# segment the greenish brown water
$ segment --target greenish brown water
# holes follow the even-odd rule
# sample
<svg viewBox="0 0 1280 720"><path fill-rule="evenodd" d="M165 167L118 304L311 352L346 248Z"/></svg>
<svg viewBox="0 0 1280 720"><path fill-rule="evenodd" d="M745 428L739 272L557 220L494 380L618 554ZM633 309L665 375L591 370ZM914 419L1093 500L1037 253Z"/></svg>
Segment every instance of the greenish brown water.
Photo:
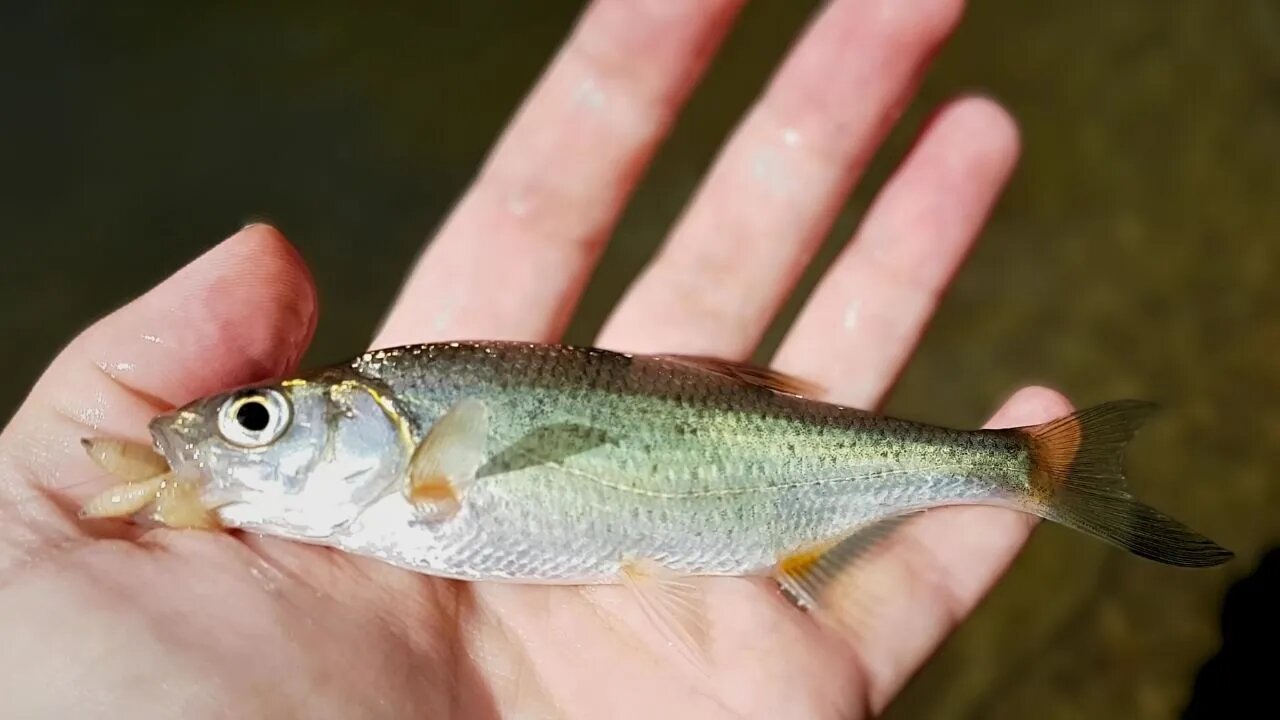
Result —
<svg viewBox="0 0 1280 720"><path fill-rule="evenodd" d="M1174 717L1188 703L1195 672L1218 647L1218 611L1228 583L1245 575L1280 536L1280 413L1280 283L1280 6L1269 0L1228 3L1033 3L985 0L971 3L967 20L930 75L921 96L843 216L819 262L829 259L931 105L966 89L990 93L1010 106L1022 125L1026 153L1012 186L889 406L896 414L962 426L977 424L1015 387L1036 381L1060 388L1082 405L1126 395L1156 399L1167 408L1132 448L1129 473L1142 496L1241 553L1224 572L1183 572L1141 562L1057 528L1043 528L1002 586L909 688L888 715L901 718ZM211 3L134 12L86 2L0 8L0 216L5 220L0 251L0 416L7 416L46 361L79 327L131 297L249 219L270 218L303 250L320 283L324 313L312 360L336 359L364 347L410 260L472 175L490 143L579 12L575 2L454 1L355 10L352 4L283 2L252 10ZM752 5L650 174L609 249L571 334L584 341L652 251L713 154L814 4L773 0Z"/></svg>

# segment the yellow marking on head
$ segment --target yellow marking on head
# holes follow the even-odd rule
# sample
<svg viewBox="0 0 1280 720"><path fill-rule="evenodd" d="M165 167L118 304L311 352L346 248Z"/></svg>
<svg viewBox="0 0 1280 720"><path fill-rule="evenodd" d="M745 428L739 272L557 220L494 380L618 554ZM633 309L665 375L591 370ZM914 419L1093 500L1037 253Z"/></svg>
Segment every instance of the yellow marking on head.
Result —
<svg viewBox="0 0 1280 720"><path fill-rule="evenodd" d="M281 386L287 388L303 387L310 383L309 381L304 379L289 379L281 382Z"/></svg>
<svg viewBox="0 0 1280 720"><path fill-rule="evenodd" d="M408 423L398 411L393 403L374 388L367 385L362 385L363 388L396 426L399 437L407 456L411 456L417 445L413 437L412 430Z"/></svg>

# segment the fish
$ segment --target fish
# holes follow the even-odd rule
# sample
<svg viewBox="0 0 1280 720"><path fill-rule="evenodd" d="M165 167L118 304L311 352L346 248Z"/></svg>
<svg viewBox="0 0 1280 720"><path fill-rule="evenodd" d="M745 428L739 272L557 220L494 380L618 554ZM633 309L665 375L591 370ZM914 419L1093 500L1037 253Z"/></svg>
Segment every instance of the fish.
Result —
<svg viewBox="0 0 1280 720"><path fill-rule="evenodd" d="M955 429L881 415L824 401L819 387L802 379L743 363L693 355L631 354L571 345L477 341L423 344L373 350L345 363L212 395L153 418L149 428L162 463L134 461L126 485L90 502L96 518L130 514L150 506L153 519L172 527L231 528L325 546L424 574L459 580L574 585L620 584L630 587L665 634L686 646L695 645L691 576L771 577L785 596L811 612L836 607L838 579L856 573L902 526L930 509L958 504L1005 507L1062 524L1148 560L1180 567L1211 567L1231 560L1231 551L1131 496L1124 483L1123 450L1156 406L1136 399L1106 402L1039 425L999 429ZM97 445L99 462L114 455Z"/></svg>

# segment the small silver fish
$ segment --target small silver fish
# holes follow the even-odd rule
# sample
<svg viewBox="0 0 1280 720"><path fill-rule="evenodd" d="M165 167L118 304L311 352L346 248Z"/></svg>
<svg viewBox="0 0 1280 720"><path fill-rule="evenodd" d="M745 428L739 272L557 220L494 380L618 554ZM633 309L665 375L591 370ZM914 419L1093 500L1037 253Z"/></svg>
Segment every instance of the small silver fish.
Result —
<svg viewBox="0 0 1280 720"><path fill-rule="evenodd" d="M806 398L816 390L799 380L762 369L701 357L632 355L555 345L487 342L422 345L369 352L350 363L295 378L219 394L156 418L150 428L180 487L199 488L169 502L169 517L199 518L211 512L221 525L333 547L427 574L460 579L569 584L622 583L636 589L661 623L673 624L690 585L680 579L698 575L770 575L803 607L823 608L834 579L856 568L891 530L918 511L947 505L976 504L1013 508L1070 526L1146 558L1173 565L1203 568L1228 561L1232 553L1131 497L1123 486L1121 451L1153 406L1132 400L1103 404L1039 426L997 430L956 430L889 418Z"/></svg>

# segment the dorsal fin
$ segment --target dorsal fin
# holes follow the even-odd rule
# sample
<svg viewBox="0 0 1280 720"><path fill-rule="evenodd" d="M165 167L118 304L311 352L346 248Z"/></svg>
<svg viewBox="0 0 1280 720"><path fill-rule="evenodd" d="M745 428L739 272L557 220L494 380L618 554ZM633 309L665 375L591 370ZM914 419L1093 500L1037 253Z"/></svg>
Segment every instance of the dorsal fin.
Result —
<svg viewBox="0 0 1280 720"><path fill-rule="evenodd" d="M770 369L707 356L676 354L657 355L656 358L694 367L753 386L785 394L808 397L819 397L825 391L819 384Z"/></svg>

